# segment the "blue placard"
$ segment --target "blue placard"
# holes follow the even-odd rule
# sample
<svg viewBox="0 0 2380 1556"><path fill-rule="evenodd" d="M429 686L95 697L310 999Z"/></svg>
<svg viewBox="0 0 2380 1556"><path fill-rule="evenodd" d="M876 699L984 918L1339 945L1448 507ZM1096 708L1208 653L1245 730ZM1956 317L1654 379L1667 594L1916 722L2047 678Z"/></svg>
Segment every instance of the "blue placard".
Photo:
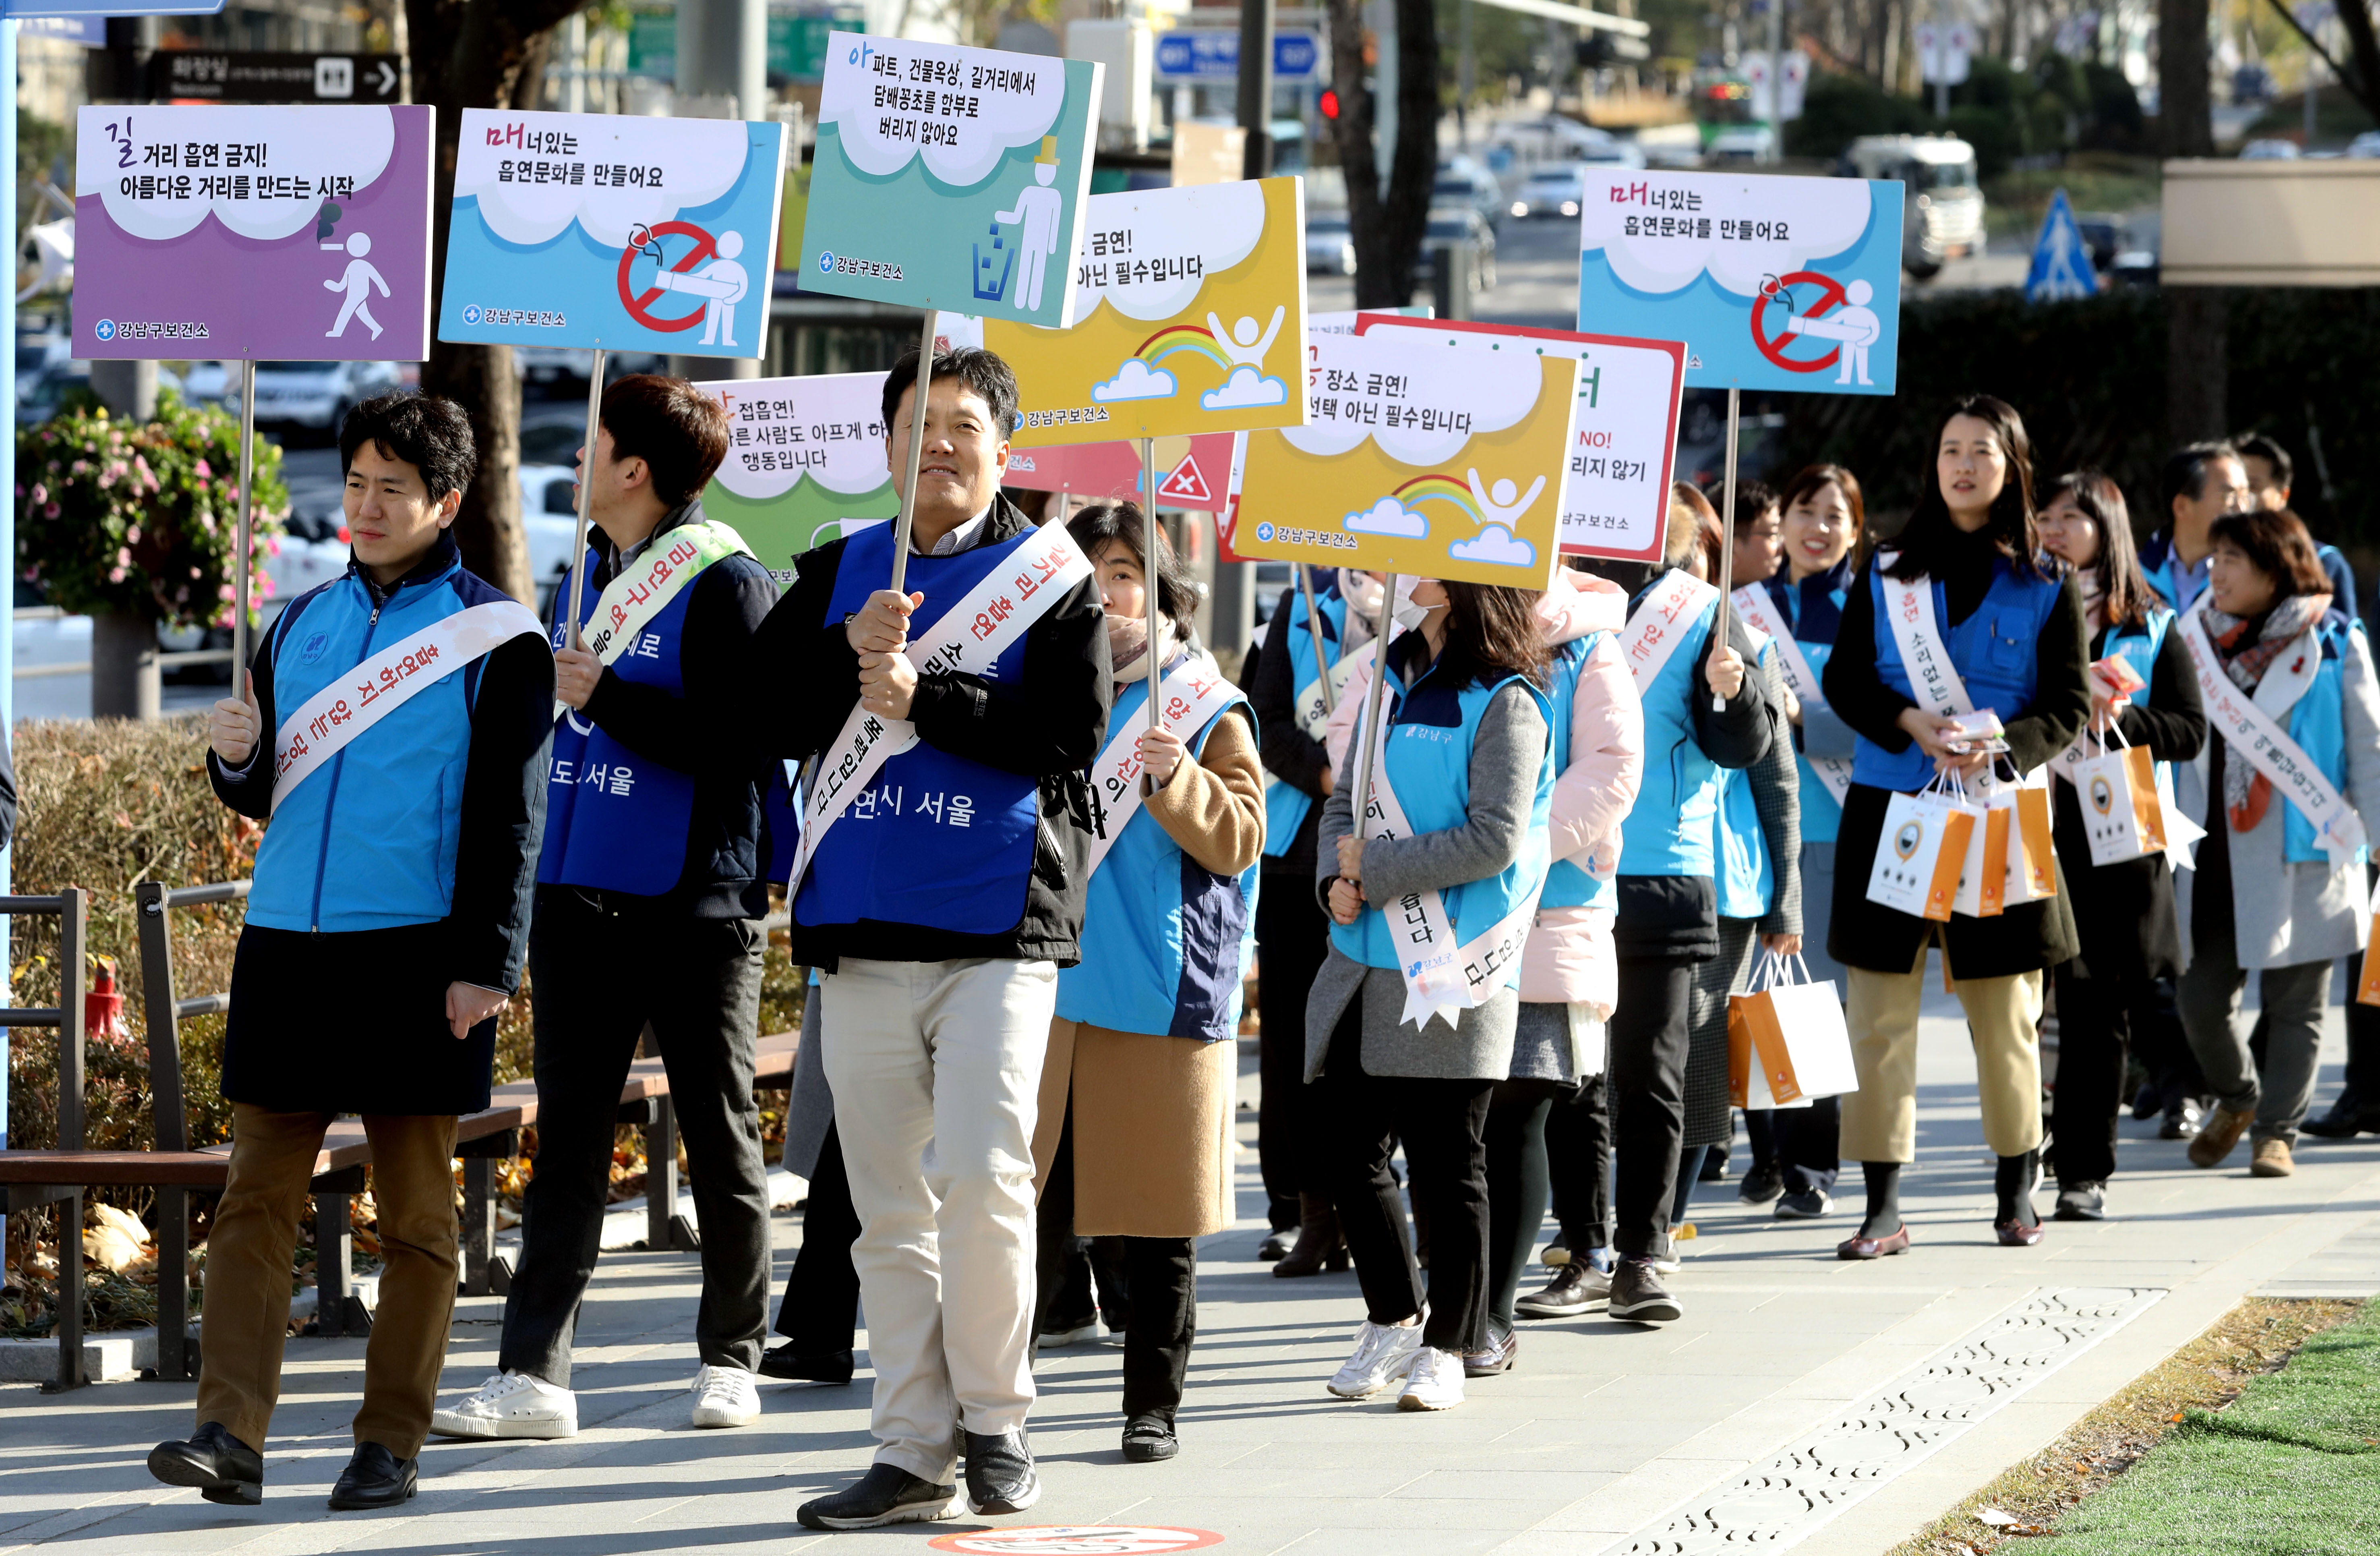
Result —
<svg viewBox="0 0 2380 1556"><path fill-rule="evenodd" d="M2033 255L2025 287L2028 301L2076 300L2096 295L2099 286L2091 250L2081 232L2065 190L2057 188L2043 222Z"/></svg>
<svg viewBox="0 0 2380 1556"><path fill-rule="evenodd" d="M1177 29L1158 36L1155 51L1155 74L1160 80L1177 83L1237 81L1239 32L1219 29ZM1319 36L1310 32L1276 32L1273 43L1274 77L1277 82L1296 83L1312 80L1320 58Z"/></svg>
<svg viewBox="0 0 2380 1556"><path fill-rule="evenodd" d="M1583 331L1684 341L1688 348L1687 385L1840 394L1891 395L1896 383L1904 190L1899 181L1595 169L1588 177L1582 213L1579 327Z"/></svg>

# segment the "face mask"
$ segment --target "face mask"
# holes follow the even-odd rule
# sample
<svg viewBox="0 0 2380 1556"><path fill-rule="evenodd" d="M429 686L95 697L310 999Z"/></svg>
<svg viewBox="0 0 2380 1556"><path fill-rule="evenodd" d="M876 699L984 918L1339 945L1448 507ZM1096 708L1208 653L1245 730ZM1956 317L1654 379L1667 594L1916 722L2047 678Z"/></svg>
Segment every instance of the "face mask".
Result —
<svg viewBox="0 0 2380 1556"><path fill-rule="evenodd" d="M1398 578L1391 619L1399 626L1410 630L1419 629L1432 611L1441 606L1419 604L1413 600L1412 591L1419 579L1406 576Z"/></svg>

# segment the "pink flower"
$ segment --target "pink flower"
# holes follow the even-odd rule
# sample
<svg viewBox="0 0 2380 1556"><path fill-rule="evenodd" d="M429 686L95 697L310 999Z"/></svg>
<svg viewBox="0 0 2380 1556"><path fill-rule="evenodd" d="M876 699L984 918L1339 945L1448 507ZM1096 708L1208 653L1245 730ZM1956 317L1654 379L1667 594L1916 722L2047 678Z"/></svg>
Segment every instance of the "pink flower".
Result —
<svg viewBox="0 0 2380 1556"><path fill-rule="evenodd" d="M219 598L225 601L232 601L235 597L235 588L233 584L226 582L221 585L219 589Z"/></svg>
<svg viewBox="0 0 2380 1556"><path fill-rule="evenodd" d="M277 557L281 554L281 544L277 538L268 539L266 543L268 552L271 556Z"/></svg>
<svg viewBox="0 0 2380 1556"><path fill-rule="evenodd" d="M202 457L196 461L194 468L194 472L197 477L202 480L211 479L212 473L209 462Z"/></svg>
<svg viewBox="0 0 2380 1556"><path fill-rule="evenodd" d="M131 564L132 558L128 548L119 548L116 559L116 565L118 568L128 567Z"/></svg>
<svg viewBox="0 0 2380 1556"><path fill-rule="evenodd" d="M81 459L77 459L70 464L69 474L79 476L87 472L89 468L89 461Z"/></svg>
<svg viewBox="0 0 2380 1556"><path fill-rule="evenodd" d="M272 598L275 592L276 586L274 580L268 575L260 577L257 581L259 596L262 598Z"/></svg>
<svg viewBox="0 0 2380 1556"><path fill-rule="evenodd" d="M113 584L120 584L125 581L127 576L126 569L121 566L111 568L107 576L109 582Z"/></svg>
<svg viewBox="0 0 2380 1556"><path fill-rule="evenodd" d="M30 491L30 500L32 504L39 505L48 503L49 495L45 484L37 482Z"/></svg>
<svg viewBox="0 0 2380 1556"><path fill-rule="evenodd" d="M47 504L43 511L43 517L54 518L58 517L61 511L60 505L54 502Z"/></svg>
<svg viewBox="0 0 2380 1556"><path fill-rule="evenodd" d="M140 544L142 531L137 524L128 528L126 534L126 540L128 544Z"/></svg>
<svg viewBox="0 0 2380 1556"><path fill-rule="evenodd" d="M188 599L188 588L185 586L176 590L175 598L176 603L186 603Z"/></svg>
<svg viewBox="0 0 2380 1556"><path fill-rule="evenodd" d="M189 567L189 577L193 579L197 579L202 577L201 568L196 565Z"/></svg>

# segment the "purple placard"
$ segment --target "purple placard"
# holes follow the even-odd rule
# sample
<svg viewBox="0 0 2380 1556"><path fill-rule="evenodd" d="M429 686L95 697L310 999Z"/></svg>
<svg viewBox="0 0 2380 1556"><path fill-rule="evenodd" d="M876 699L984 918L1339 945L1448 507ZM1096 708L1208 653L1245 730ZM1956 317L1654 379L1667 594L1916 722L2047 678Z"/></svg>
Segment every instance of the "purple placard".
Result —
<svg viewBox="0 0 2380 1556"><path fill-rule="evenodd" d="M75 354L79 359L423 360L429 348L431 108L425 106L90 106L79 110Z"/></svg>

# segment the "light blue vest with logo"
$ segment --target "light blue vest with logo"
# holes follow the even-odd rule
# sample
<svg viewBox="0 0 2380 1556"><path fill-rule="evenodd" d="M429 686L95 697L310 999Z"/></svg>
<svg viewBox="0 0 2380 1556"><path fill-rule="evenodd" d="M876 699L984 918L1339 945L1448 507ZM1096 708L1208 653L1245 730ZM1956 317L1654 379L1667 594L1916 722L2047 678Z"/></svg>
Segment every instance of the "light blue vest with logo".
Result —
<svg viewBox="0 0 2380 1556"><path fill-rule="evenodd" d="M1975 710L1995 711L2005 723L2030 703L2038 682L2037 642L2058 601L2061 584L2046 578L2020 577L2004 556L1994 558L1992 580L1982 602L1965 620L1947 630L1949 654ZM1852 775L1854 783L1909 793L1922 788L1934 778L1934 762L1913 741L1902 753L1888 753L1862 735L1857 740ZM1877 673L1883 684L1913 701L1917 699L1895 639L1888 608L1888 581L1880 565L1870 566L1870 586L1873 595ZM1943 583L1932 579L1933 613L1937 632L1947 625L1948 610Z"/></svg>
<svg viewBox="0 0 2380 1556"><path fill-rule="evenodd" d="M548 820L537 881L650 896L666 893L677 884L685 867L696 780L627 749L575 710L565 709L555 732L549 771ZM684 623L699 578L686 585L621 652L610 668L625 681L684 695L679 656ZM569 639L561 614L571 596L567 580L556 592L551 640L557 649ZM584 590L582 626L596 614L601 593L591 587ZM583 564L591 577L600 560L592 547Z"/></svg>
<svg viewBox="0 0 2380 1556"><path fill-rule="evenodd" d="M1721 770L1721 801L1716 826L1719 866L1716 881L1718 916L1728 918L1756 919L1768 914L1774 893L1774 870L1748 770ZM1762 666L1772 664L1778 651L1772 640L1747 626L1745 631L1758 648L1757 663Z"/></svg>
<svg viewBox="0 0 2380 1556"><path fill-rule="evenodd" d="M1392 675L1386 692L1394 701L1382 763L1415 836L1454 828L1468 821L1469 763L1480 720L1499 691L1508 685L1523 685L1536 700L1550 731L1554 716L1547 694L1521 676L1450 689L1427 673L1411 687L1400 686ZM1555 771L1549 732L1546 758L1540 763L1529 827L1518 857L1497 875L1439 889L1457 947L1468 943L1524 904L1536 902L1547 875L1550 803ZM1366 966L1394 970L1403 966L1402 947L1390 925L1388 912L1375 904L1352 925L1331 924L1332 943L1345 955ZM1521 966L1517 955L1511 962L1506 986L1517 986Z"/></svg>
<svg viewBox="0 0 2380 1556"><path fill-rule="evenodd" d="M1707 654L1709 634L1716 622L1716 597L1706 604L1685 641L1674 651L1642 697L1645 728L1645 761L1640 793L1622 826L1621 874L1635 876L1713 876L1715 857L1714 830L1718 807L1720 769L1703 752L1694 736L1691 697L1710 695L1698 667ZM1642 608L1642 592L1631 609Z"/></svg>
<svg viewBox="0 0 2380 1556"><path fill-rule="evenodd" d="M439 677L358 736L284 796L260 847L246 916L252 924L296 931L347 932L436 922L451 912L461 804L469 755L472 708L485 656ZM455 560L431 577L403 584L378 608L356 569L299 597L282 614L269 637L275 712L284 719L376 652L468 607L505 598ZM254 759L271 764L274 755L269 744Z"/></svg>
<svg viewBox="0 0 2380 1556"><path fill-rule="evenodd" d="M1186 855L1144 806L1134 813L1087 882L1080 964L1059 973L1055 1014L1062 1018L1119 1031L1216 1041L1235 1036L1242 1009L1244 979L1255 951L1255 913L1260 864L1234 876L1218 876ZM1137 679L1116 695L1110 731L1140 727L1146 721L1147 684ZM1188 742L1194 754L1202 751L1217 723L1232 712L1227 706Z"/></svg>
<svg viewBox="0 0 2380 1556"><path fill-rule="evenodd" d="M807 927L869 921L916 925L956 933L998 934L1014 930L1025 913L1039 823L1036 780L954 756L923 741L882 764L868 790L856 796L818 847L792 908L795 920ZM1030 532L945 557L910 556L905 588L926 597L911 617L911 638L921 641L961 597L1013 556ZM831 623L855 614L890 577L894 525L883 524L862 531L844 543L826 615ZM1021 674L1026 640L1021 633L1000 656L985 678L1013 680Z"/></svg>
<svg viewBox="0 0 2380 1556"><path fill-rule="evenodd" d="M1308 621L1303 591L1293 583L1281 596L1276 609L1290 613L1283 639L1290 652L1293 717L1304 687L1318 679L1322 668ZM1266 793L1267 826L1266 856L1279 857L1287 854L1315 801L1313 796L1294 784L1269 776ZM1326 650L1332 663L1340 658L1347 604L1342 595L1317 593L1315 602L1322 623Z"/></svg>
<svg viewBox="0 0 2380 1556"><path fill-rule="evenodd" d="M1551 770L1557 779L1569 766L1576 688L1585 663L1599 644L1614 639L1614 633L1592 632L1555 649L1552 663L1552 708ZM1580 855L1551 862L1539 899L1541 907L1616 906L1617 881L1608 878L1597 881L1583 866Z"/></svg>

